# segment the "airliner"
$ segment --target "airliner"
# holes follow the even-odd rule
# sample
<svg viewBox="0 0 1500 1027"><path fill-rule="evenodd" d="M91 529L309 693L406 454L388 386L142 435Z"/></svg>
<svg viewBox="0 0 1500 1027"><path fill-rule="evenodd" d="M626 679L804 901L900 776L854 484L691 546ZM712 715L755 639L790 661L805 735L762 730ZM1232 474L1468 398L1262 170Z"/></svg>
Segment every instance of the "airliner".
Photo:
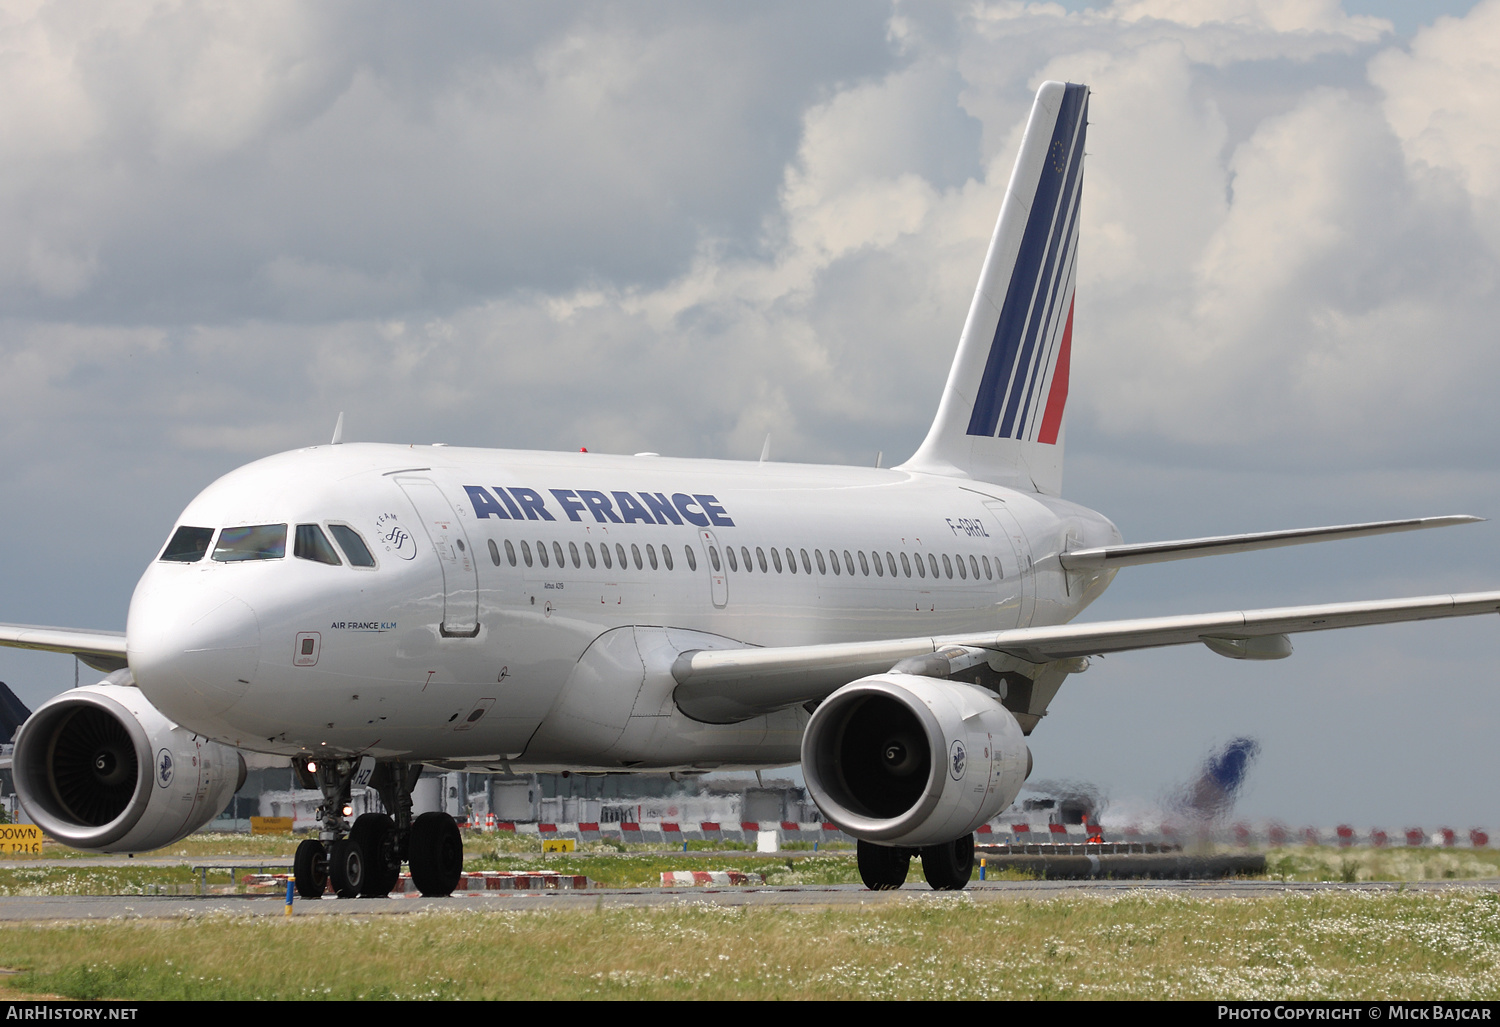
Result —
<svg viewBox="0 0 1500 1027"><path fill-rule="evenodd" d="M260 459L213 482L186 507L133 593L125 633L0 624L0 644L72 654L107 676L48 700L17 731L12 769L26 813L52 837L87 851L146 851L174 842L217 815L244 778L242 751L284 755L321 798L318 835L296 849L295 882L301 895L380 896L392 890L404 863L424 895L448 895L457 884L463 854L458 826L445 812L413 815L411 791L424 766L478 771L703 772L799 764L820 811L857 841L858 869L869 888L899 888L916 856L932 888L963 889L972 874L975 829L1012 804L1033 766L1027 740L1066 678L1100 654L1195 643L1232 659L1283 659L1299 632L1500 611L1500 591L1073 624L1122 567L1478 521L1456 515L1127 545L1107 517L1060 498L1089 91L1084 85L1048 82L1040 87L934 421L914 456L891 468L349 443L334 442ZM352 788L374 787L386 811L349 818Z"/></svg>

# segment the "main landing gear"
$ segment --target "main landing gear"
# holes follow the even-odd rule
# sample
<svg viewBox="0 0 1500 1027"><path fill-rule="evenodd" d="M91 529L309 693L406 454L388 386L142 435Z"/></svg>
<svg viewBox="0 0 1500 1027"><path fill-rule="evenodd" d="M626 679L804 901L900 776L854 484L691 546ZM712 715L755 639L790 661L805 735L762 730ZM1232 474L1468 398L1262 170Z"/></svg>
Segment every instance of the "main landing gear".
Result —
<svg viewBox="0 0 1500 1027"><path fill-rule="evenodd" d="M975 844L971 834L950 842L917 849L879 845L862 840L857 841L857 861L862 881L869 890L891 890L900 888L905 882L909 872L911 858L915 855L920 857L924 877L934 890L955 891L965 888L973 873Z"/></svg>
<svg viewBox="0 0 1500 1027"><path fill-rule="evenodd" d="M320 823L319 840L307 839L298 846L294 859L294 876L297 893L304 898L320 898L329 883L339 898L384 897L397 886L402 861L410 864L413 884L424 896L447 896L456 888L462 869L462 840L455 820L446 813L432 812L411 819L411 792L422 770L420 763L377 763L368 783L377 789L387 813L365 813L348 826L352 782L360 767L352 761L316 761L300 759L294 764L305 785L318 787L324 798L317 812Z"/></svg>

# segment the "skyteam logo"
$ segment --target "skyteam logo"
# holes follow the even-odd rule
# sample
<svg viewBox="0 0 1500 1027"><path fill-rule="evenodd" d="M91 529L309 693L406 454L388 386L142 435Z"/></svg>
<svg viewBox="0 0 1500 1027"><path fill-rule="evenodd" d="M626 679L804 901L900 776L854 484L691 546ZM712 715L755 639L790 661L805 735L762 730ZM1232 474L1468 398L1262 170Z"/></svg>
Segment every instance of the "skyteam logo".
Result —
<svg viewBox="0 0 1500 1027"><path fill-rule="evenodd" d="M399 521L395 514L387 513L381 515L376 522L376 533L379 540L384 546L387 552L408 561L414 559L417 551L414 537Z"/></svg>
<svg viewBox="0 0 1500 1027"><path fill-rule="evenodd" d="M1056 444L1067 399L1082 170L1087 120L1087 88L1069 83L1065 89L1046 156L1040 168L1029 213L972 412L967 434Z"/></svg>

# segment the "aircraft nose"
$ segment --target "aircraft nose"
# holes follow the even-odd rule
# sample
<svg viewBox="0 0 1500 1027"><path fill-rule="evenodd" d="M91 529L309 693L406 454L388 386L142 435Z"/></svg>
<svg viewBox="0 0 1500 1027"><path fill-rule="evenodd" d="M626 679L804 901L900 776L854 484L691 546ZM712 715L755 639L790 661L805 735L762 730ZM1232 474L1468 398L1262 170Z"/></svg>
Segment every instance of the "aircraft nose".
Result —
<svg viewBox="0 0 1500 1027"><path fill-rule="evenodd" d="M132 601L127 627L127 659L136 682L148 699L172 720L191 726L196 717L222 714L244 694L259 667L260 628L253 608L241 598L221 588L197 583L175 582L139 592Z"/></svg>

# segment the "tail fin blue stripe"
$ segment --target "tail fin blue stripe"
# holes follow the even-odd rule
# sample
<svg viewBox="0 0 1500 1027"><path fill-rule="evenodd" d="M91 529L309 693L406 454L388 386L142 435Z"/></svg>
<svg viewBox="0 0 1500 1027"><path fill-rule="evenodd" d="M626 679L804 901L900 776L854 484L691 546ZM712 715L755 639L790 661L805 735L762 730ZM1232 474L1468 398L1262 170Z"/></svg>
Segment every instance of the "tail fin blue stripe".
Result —
<svg viewBox="0 0 1500 1027"><path fill-rule="evenodd" d="M1065 201L1068 205L1065 217L1058 217L1056 224L1057 233L1052 239L1052 254L1047 267L1051 288L1046 298L1046 310L1038 323L1035 319L1026 344L1029 352L1034 338L1038 344L1036 358L1031 361L1024 390L1012 387L1011 403L1021 398L1022 406L1012 428L1008 420L1000 435L1014 438L1033 437L1036 427L1032 414L1040 397L1060 334L1063 307L1069 294L1076 265L1074 258L1076 238L1074 232L1080 209L1077 171L1081 162L1081 147L1070 173L1070 181Z"/></svg>
<svg viewBox="0 0 1500 1027"><path fill-rule="evenodd" d="M1009 413L1002 433L1010 435L1030 373L1018 373L1023 359L1029 364L1039 325L1033 320L1033 303L1040 294L1046 306L1055 274L1056 240L1070 241L1072 232L1061 233L1077 206L1074 185L1082 160L1085 133L1087 88L1081 85L1068 84L1055 124L1048 153L1066 157L1044 167L1033 200L966 434L995 437L1002 415ZM1071 200L1068 211L1059 211L1059 200L1066 196ZM1018 381L1022 383L1020 393L1015 389Z"/></svg>

